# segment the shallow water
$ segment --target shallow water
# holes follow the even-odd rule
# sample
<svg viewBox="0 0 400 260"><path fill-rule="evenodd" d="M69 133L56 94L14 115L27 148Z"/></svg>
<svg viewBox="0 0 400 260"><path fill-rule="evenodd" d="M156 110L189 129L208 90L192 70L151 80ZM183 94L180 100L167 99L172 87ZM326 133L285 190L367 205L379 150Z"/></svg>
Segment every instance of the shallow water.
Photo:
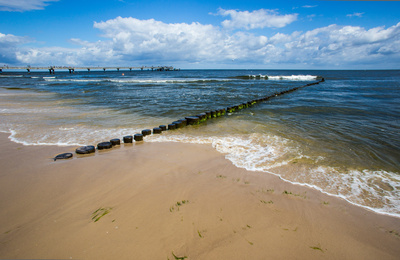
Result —
<svg viewBox="0 0 400 260"><path fill-rule="evenodd" d="M211 119L199 126L192 126L147 137L146 141L168 141L209 143L239 167L277 174L289 181L308 185L330 194L344 198L355 204L368 207L378 212L400 216L400 120L400 71L349 71L215 70L184 70L163 72L148 71L102 72L77 72L73 74L58 72L54 75L43 73L3 73L0 78L0 131L11 133L13 141L30 145L87 145L138 133L143 129L168 124L178 119L208 111L235 105L314 82L321 76L327 80L320 84L302 88L294 92L280 96L217 119Z"/></svg>

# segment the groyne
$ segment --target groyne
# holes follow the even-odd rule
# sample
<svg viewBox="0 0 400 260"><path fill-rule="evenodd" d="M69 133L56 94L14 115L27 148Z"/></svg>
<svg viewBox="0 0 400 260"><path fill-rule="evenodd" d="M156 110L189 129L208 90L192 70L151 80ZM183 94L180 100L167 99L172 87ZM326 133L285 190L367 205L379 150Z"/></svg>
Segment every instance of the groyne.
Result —
<svg viewBox="0 0 400 260"><path fill-rule="evenodd" d="M301 86L275 93L271 95L257 99L250 100L239 104L235 104L230 106L213 110L202 112L195 115L189 115L166 125L162 125L155 127L152 129L145 129L140 132L133 135L124 136L122 139L124 143L130 143L143 141L146 136L153 134L161 134L165 131L171 131L188 126L195 126L203 123L210 119L218 118L227 114L231 114L241 110L269 100L273 98L293 92L305 87L320 84L326 80L322 78L318 81ZM120 139L116 138L106 142L102 142L97 145L97 150L109 149L116 145L120 145ZM94 153L95 150L93 145L76 148L76 153L81 154ZM61 154L56 156L57 159L64 159L63 156L71 158L69 153L67 154Z"/></svg>

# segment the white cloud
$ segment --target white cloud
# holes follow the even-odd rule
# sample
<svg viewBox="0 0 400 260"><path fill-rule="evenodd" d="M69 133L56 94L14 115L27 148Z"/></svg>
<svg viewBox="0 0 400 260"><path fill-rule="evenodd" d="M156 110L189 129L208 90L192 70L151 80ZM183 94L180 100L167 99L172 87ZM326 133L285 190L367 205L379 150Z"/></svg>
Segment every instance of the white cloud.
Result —
<svg viewBox="0 0 400 260"><path fill-rule="evenodd" d="M187 62L224 63L232 59L238 62L252 62L258 64L263 64L267 61L271 63L290 63L295 62L307 64L351 64L359 62L380 62L386 59L399 61L399 54L397 44L400 44L400 23L389 28L377 27L367 30L361 27L332 25L304 32L295 32L291 34L278 33L269 39L264 36L259 36L246 32L240 31L233 33L227 32L216 26L193 23L168 24L153 20L140 20L133 18L123 18L117 18L93 25L104 32L103 36L110 40L100 42L125 59L140 60L151 59L155 61Z"/></svg>
<svg viewBox="0 0 400 260"><path fill-rule="evenodd" d="M103 39L95 42L90 42L77 39L70 39L78 48L27 48L20 45L27 39L17 36L0 34L0 43L1 53L5 53L3 45L8 47L7 53L15 53L8 58L23 64L47 65L52 64L73 65L172 65L184 67L194 63L203 68L210 66L223 68L228 65L239 66L246 64L249 68L260 67L283 68L287 67L306 68L382 68L389 66L399 69L400 58L400 23L388 28L378 27L367 29L357 26L346 26L332 25L303 32L295 32L288 34L278 32L271 37L253 34L246 30L231 32L217 26L194 23L178 23L170 24L152 19L146 20L118 17L107 21L94 23L94 27L101 31Z"/></svg>
<svg viewBox="0 0 400 260"><path fill-rule="evenodd" d="M359 13L347 14L347 17L361 17L366 13L363 12L361 13Z"/></svg>
<svg viewBox="0 0 400 260"><path fill-rule="evenodd" d="M17 49L18 51L18 46L29 41L26 37L21 37L10 34L4 34L0 33L0 62L5 63L13 63L18 62L16 55Z"/></svg>
<svg viewBox="0 0 400 260"><path fill-rule="evenodd" d="M316 15L314 14L311 15L309 15L306 17L310 20L308 21L312 21L314 17L315 19Z"/></svg>
<svg viewBox="0 0 400 260"><path fill-rule="evenodd" d="M289 57L293 57L297 56L297 60L309 61L315 64L340 64L344 65L355 64L359 64L364 65L364 63L374 64L383 64L387 61L394 65L400 61L400 54L399 49L394 46L400 44L400 23L388 28L378 27L367 30L361 27L351 26L344 26L332 25L312 30L287 40L285 44L285 52ZM387 51L389 46L391 51Z"/></svg>
<svg viewBox="0 0 400 260"><path fill-rule="evenodd" d="M297 20L298 14L280 15L274 10L263 9L252 11L254 12L244 11L228 10L220 9L218 13L223 16L230 16L232 20L226 20L222 22L223 27L230 29L243 28L248 29L246 30L252 29L269 27L272 28L281 28Z"/></svg>
<svg viewBox="0 0 400 260"><path fill-rule="evenodd" d="M318 6L316 5L306 5L301 7L305 8L314 8Z"/></svg>
<svg viewBox="0 0 400 260"><path fill-rule="evenodd" d="M230 39L217 27L195 23L188 24L184 23L168 24L153 19L145 20L141 20L133 18L124 18L119 17L105 22L94 23L94 27L103 31L103 36L112 39L109 43L114 50L124 53L127 57L132 58L151 57L155 60L175 59L192 61L202 59L212 59L211 51L216 55L225 51L230 45Z"/></svg>
<svg viewBox="0 0 400 260"><path fill-rule="evenodd" d="M47 2L55 2L59 0L0 0L0 11L16 11L20 12L34 10L41 10L50 3Z"/></svg>

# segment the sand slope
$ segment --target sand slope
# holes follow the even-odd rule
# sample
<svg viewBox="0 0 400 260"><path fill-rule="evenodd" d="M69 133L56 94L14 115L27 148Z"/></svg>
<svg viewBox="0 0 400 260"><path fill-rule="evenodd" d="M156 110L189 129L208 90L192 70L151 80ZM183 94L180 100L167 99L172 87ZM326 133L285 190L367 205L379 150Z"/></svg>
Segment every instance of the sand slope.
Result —
<svg viewBox="0 0 400 260"><path fill-rule="evenodd" d="M127 145L90 156L74 156L74 159L54 162L50 158L61 152L74 151L74 147L27 147L9 142L6 134L0 134L1 149L0 154L0 258L71 259L176 259L182 257L189 259L400 259L400 219L376 214L311 189L286 183L277 177L258 172L251 172L237 168L208 145L169 143L147 143ZM93 214L99 208L98 222Z"/></svg>

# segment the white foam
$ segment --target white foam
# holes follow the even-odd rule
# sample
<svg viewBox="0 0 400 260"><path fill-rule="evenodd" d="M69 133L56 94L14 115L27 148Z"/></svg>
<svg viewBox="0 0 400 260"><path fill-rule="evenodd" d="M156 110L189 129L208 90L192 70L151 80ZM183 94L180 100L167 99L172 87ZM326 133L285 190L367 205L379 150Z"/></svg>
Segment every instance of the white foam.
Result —
<svg viewBox="0 0 400 260"><path fill-rule="evenodd" d="M176 135L175 134L154 136L145 140L155 142L176 142L189 143L210 144L220 153L226 154L226 158L233 162L237 166L252 171L265 171L271 168L287 164L289 160L284 159L287 153L295 153L296 148L288 145L289 140L279 137L254 133L247 135L234 135L219 137L214 137L190 136L182 134Z"/></svg>
<svg viewBox="0 0 400 260"><path fill-rule="evenodd" d="M212 137L190 136L178 134L154 136L145 141L158 142L179 142L188 143L211 144L217 151L221 153L236 166L251 171L262 171L279 176L283 180L298 185L306 186L320 191L326 194L344 199L350 203L373 211L382 214L400 217L400 175L394 172L365 170L351 170L344 172L338 168L322 165L316 166L305 171L297 170L295 175L284 175L275 173L273 169L280 166L286 165L296 160L304 158L308 160L312 160L316 163L324 159L320 155L314 158L304 155L288 140L281 137L260 134L240 135L235 135L219 137Z"/></svg>
<svg viewBox="0 0 400 260"><path fill-rule="evenodd" d="M310 75L289 75L291 76L285 75L271 76L267 75L263 75L259 74L261 75L249 75L250 78L261 78L271 80L278 80L297 81L307 81L316 80L318 76Z"/></svg>
<svg viewBox="0 0 400 260"><path fill-rule="evenodd" d="M9 139L14 142L29 146L34 146L43 145L48 146L50 145L55 146L81 146L90 144L93 145L98 143L116 138L121 138L127 135L131 135L135 133L138 133L142 130L138 129L123 128L117 129L102 129L88 128L76 126L77 127L63 127L55 129L51 129L38 131L33 130L29 131L10 129L1 131L11 134Z"/></svg>
<svg viewBox="0 0 400 260"><path fill-rule="evenodd" d="M23 77L23 75L0 75L0 77L8 78L12 78Z"/></svg>
<svg viewBox="0 0 400 260"><path fill-rule="evenodd" d="M305 81L316 80L317 78L317 76L307 75L292 75L290 76L268 76L268 79L271 80L282 80L299 81Z"/></svg>
<svg viewBox="0 0 400 260"><path fill-rule="evenodd" d="M65 78L47 77L43 77L44 80L50 82L88 82L86 83L95 82L101 82L124 83L134 83L139 84L137 83L146 84L151 84L174 83L192 83L201 82L218 81L222 82L224 81L228 81L231 79L202 79L198 78L194 79L135 79L131 78L115 79L106 78L100 79L75 79Z"/></svg>

